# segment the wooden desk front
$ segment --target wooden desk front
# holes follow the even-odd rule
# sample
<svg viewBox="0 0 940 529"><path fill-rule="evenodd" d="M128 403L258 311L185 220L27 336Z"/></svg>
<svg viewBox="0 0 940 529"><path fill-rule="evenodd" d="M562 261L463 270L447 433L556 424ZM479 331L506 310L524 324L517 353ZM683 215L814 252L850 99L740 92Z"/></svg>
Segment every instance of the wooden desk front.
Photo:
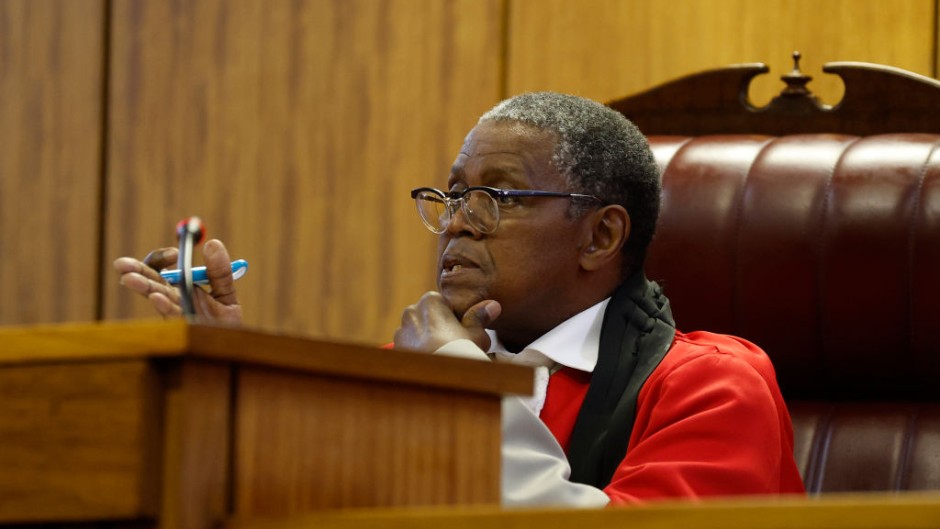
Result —
<svg viewBox="0 0 940 529"><path fill-rule="evenodd" d="M131 322L0 329L0 523L151 520L153 526L202 529L232 516L281 515L336 508L486 504L499 504L500 398L503 393L531 393L532 370L512 366L271 335L250 331L166 322Z"/></svg>

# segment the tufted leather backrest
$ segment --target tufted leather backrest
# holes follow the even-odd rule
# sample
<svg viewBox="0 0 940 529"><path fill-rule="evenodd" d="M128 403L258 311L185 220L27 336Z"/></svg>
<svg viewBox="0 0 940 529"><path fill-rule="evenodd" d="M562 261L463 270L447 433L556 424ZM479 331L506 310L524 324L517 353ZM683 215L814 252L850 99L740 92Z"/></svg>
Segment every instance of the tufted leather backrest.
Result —
<svg viewBox="0 0 940 529"><path fill-rule="evenodd" d="M796 68L782 78L788 86L768 107L757 110L747 102L747 83L768 68L761 64L741 65L694 75L609 104L632 120L647 134L663 175L663 210L647 260L647 275L664 286L680 329L732 333L757 343L771 356L794 423L795 455L808 492L940 489L940 339L934 336L940 328L940 82L887 67L854 63L831 63L823 69L843 76L846 95L836 107L821 105L805 86L810 78Z"/></svg>
<svg viewBox="0 0 940 529"><path fill-rule="evenodd" d="M664 285L680 328L732 333L757 342L773 359L783 393L790 402L796 433L796 456L809 491L940 488L940 408L909 403L940 401L940 343L933 337L940 318L940 134L894 134L863 137L827 134L803 134L777 137L751 135L651 136L651 146L663 172L663 212L647 262L648 276ZM905 402L898 406L870 406L880 401Z"/></svg>

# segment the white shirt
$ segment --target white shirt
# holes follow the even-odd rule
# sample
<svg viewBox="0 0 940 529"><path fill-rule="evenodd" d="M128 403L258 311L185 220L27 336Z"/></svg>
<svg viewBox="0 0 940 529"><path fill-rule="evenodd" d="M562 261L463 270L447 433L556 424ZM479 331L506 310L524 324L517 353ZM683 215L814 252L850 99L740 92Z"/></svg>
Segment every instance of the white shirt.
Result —
<svg viewBox="0 0 940 529"><path fill-rule="evenodd" d="M594 370L597 361L601 328L606 307L609 302L607 298L563 322L527 346L518 353L510 353L498 338L495 331L487 330L491 340L488 356L495 361L533 366L536 370L533 396L528 399L523 399L536 415L540 414L546 398L549 376L561 367L567 367L590 373Z"/></svg>
<svg viewBox="0 0 940 529"><path fill-rule="evenodd" d="M444 345L434 353L485 360L491 359L536 366L534 394L533 398L504 397L502 403L502 502L504 506L548 506L600 507L607 504L610 499L600 489L568 481L570 466L560 445L538 416L544 404L550 373L554 367L564 366L592 373L597 361L601 325L609 298L566 320L516 354L508 352L493 331L487 330L491 339L491 346L487 354L469 340L455 340Z"/></svg>

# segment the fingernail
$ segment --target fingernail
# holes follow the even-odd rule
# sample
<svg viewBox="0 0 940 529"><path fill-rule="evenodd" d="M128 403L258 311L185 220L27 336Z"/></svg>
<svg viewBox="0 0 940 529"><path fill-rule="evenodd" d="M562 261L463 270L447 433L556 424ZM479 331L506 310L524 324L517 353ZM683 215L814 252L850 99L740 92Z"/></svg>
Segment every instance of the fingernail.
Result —
<svg viewBox="0 0 940 529"><path fill-rule="evenodd" d="M495 303L489 303L485 306L485 310L490 321L492 321L498 317L501 312L501 308L499 304L494 302Z"/></svg>
<svg viewBox="0 0 940 529"><path fill-rule="evenodd" d="M142 262L147 266L158 270L158 267L155 266L155 263L163 263L165 254L165 251L161 249L152 251L145 256Z"/></svg>

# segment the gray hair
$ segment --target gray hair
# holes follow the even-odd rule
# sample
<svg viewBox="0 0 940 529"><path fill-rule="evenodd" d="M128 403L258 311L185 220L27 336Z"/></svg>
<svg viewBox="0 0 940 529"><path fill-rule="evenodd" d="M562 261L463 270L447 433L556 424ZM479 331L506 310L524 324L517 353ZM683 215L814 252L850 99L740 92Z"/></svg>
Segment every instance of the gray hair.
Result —
<svg viewBox="0 0 940 529"><path fill-rule="evenodd" d="M646 139L636 126L621 114L602 104L581 97L549 92L522 94L503 101L480 117L479 123L508 121L521 123L537 129L552 132L557 138L552 160L553 165L566 180L570 192L595 195L610 204L618 204L624 207L630 215L631 235L624 249L628 267L642 263L647 247L652 240L660 207L661 185L660 174Z"/></svg>

